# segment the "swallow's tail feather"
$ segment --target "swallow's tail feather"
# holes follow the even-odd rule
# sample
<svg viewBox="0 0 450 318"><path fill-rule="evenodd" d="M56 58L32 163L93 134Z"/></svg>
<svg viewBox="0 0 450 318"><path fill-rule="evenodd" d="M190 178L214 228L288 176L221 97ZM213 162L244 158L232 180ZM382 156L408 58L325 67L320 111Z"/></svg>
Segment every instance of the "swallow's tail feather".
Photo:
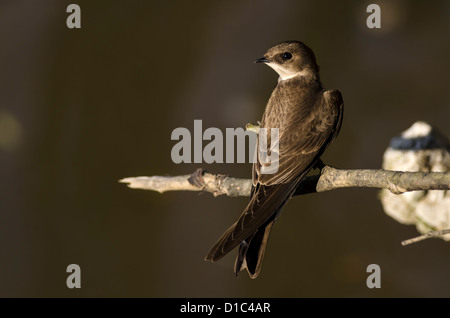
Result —
<svg viewBox="0 0 450 318"><path fill-rule="evenodd" d="M246 268L249 275L253 280L259 275L269 236L271 228L275 222L275 218L272 220L259 228L253 236L248 239L240 243L238 255L236 259L234 269L237 276L240 271Z"/></svg>

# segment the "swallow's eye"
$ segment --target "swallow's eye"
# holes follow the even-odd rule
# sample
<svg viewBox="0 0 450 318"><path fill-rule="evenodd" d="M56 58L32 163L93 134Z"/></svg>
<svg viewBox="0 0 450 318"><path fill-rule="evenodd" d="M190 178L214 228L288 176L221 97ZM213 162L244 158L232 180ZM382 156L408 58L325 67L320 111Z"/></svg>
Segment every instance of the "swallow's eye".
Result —
<svg viewBox="0 0 450 318"><path fill-rule="evenodd" d="M290 60L292 58L292 54L288 52L284 52L282 55L282 58L285 60Z"/></svg>

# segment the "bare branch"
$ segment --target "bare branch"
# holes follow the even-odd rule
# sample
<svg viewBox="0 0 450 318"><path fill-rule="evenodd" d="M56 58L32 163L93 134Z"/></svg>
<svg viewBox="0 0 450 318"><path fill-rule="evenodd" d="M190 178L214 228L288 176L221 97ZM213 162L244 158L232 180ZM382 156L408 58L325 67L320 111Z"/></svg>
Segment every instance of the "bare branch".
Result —
<svg viewBox="0 0 450 318"><path fill-rule="evenodd" d="M136 189L140 189L157 191L161 193L168 191L202 191L209 192L216 196L224 194L232 197L237 196L249 196L252 184L250 179L233 178L222 175L215 175L208 173L204 173L201 180L195 185L192 180L193 175L169 176L136 177L130 177L119 180L119 182L128 183L128 187Z"/></svg>
<svg viewBox="0 0 450 318"><path fill-rule="evenodd" d="M400 194L405 192L423 190L450 190L450 172L431 172L427 173L423 172L410 172L392 171L380 169L376 170L363 169L347 170L341 170L327 166L323 169L317 185L317 192L321 192L346 187L365 187L385 189L389 190L395 194Z"/></svg>
<svg viewBox="0 0 450 318"><path fill-rule="evenodd" d="M435 237L439 237L443 235L448 234L450 233L450 229L444 229L446 230L435 231L431 231L419 236L406 240L405 240L400 243L404 246L412 244L429 238Z"/></svg>
<svg viewBox="0 0 450 318"><path fill-rule="evenodd" d="M389 189L392 193L399 194L410 191L427 190L450 190L450 172L432 172L428 173L420 172L403 172L397 171L360 169L350 170L337 169L329 166L325 166L319 175L309 176L299 185L294 195L298 195L317 192L322 192L340 188L357 187L363 187ZM216 175L200 170L191 175L171 176L133 177L122 179L118 182L127 183L129 188L140 189L157 191L161 193L168 191L204 191L212 193L216 196L224 194L230 196L249 196L252 183L250 179L235 178L223 175Z"/></svg>

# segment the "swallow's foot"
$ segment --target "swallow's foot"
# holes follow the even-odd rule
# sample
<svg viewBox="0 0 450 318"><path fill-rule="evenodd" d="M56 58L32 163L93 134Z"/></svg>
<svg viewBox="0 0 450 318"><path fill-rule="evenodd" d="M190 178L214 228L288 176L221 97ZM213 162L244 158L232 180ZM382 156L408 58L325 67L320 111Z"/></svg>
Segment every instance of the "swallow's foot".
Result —
<svg viewBox="0 0 450 318"><path fill-rule="evenodd" d="M313 167L315 169L317 169L321 170L326 166L321 159L318 159L315 163Z"/></svg>

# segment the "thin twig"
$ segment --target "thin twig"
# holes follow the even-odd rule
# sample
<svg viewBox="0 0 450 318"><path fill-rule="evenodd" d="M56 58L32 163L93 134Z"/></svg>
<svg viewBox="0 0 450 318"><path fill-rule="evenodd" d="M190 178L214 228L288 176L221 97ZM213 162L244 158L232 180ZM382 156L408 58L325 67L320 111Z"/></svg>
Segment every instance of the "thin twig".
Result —
<svg viewBox="0 0 450 318"><path fill-rule="evenodd" d="M406 240L405 240L400 243L404 246L412 244L429 238L442 236L443 235L448 234L450 233L450 229L444 229L446 230L434 231L430 231L422 235Z"/></svg>

